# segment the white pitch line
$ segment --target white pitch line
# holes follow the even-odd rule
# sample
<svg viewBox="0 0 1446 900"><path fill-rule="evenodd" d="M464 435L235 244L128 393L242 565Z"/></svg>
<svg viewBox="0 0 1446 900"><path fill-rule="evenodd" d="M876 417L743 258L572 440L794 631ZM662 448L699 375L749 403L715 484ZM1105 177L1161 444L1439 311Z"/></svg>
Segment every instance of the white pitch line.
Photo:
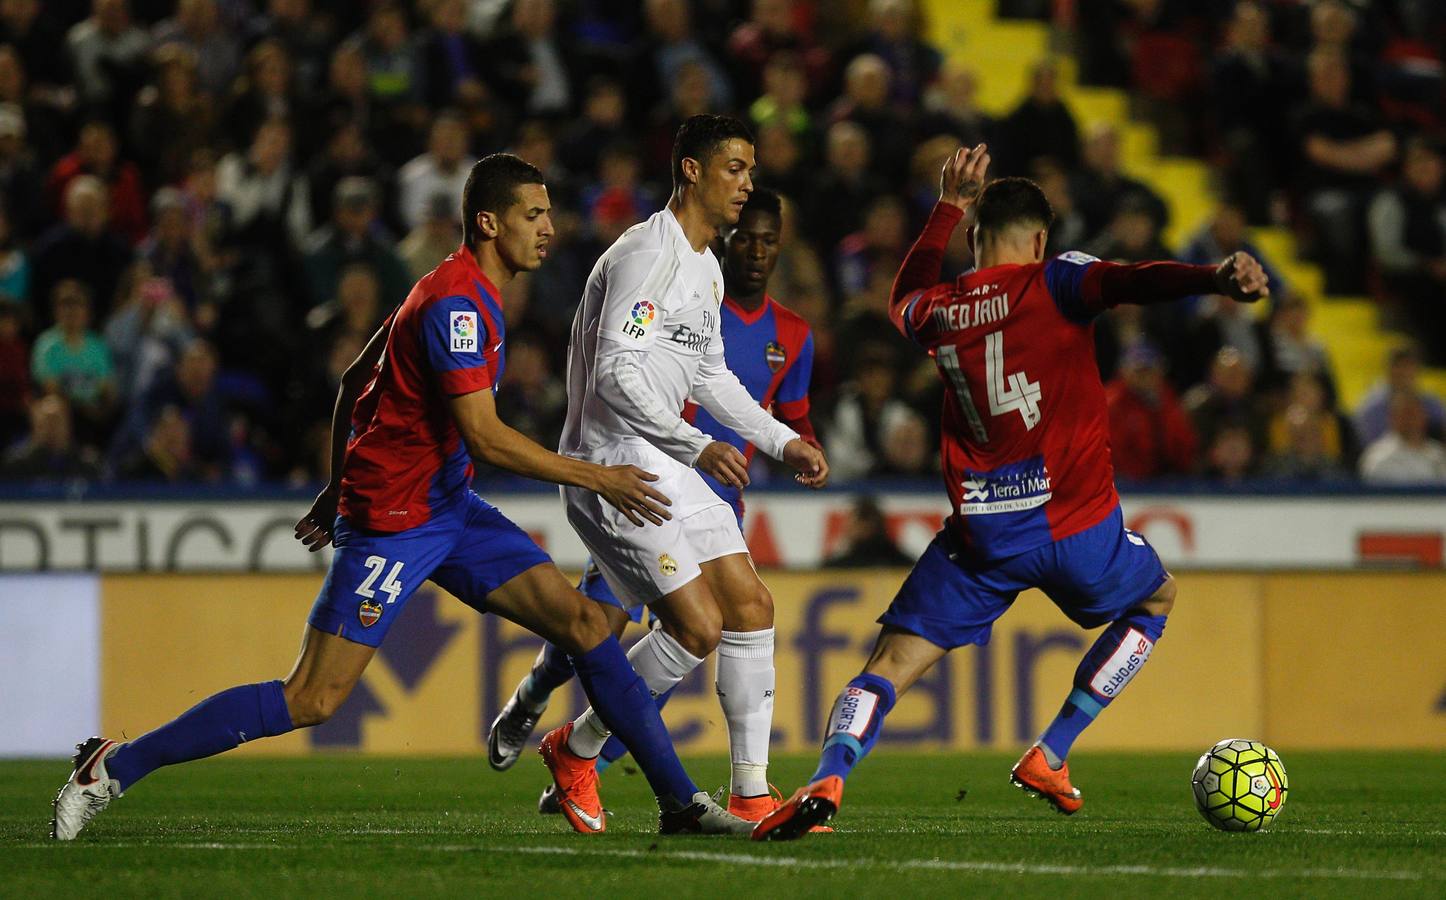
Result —
<svg viewBox="0 0 1446 900"><path fill-rule="evenodd" d="M506 848L500 852L540 855L584 856L719 863L776 868L816 869L854 869L860 866L899 870L976 872L997 874L1105 877L1128 875L1181 878L1306 878L1344 880L1418 881L1428 877L1424 873L1402 870L1371 870L1340 868L1284 869L1233 869L1217 867L1162 867L1143 865L1082 866L966 860L916 859L823 859L705 851L635 850L616 848L541 846ZM256 851L305 850L304 846L275 843L224 843L220 842L146 843L96 843L93 848ZM480 845L445 844L412 846L409 850L422 852L463 853L497 852L497 848ZM24 845L32 848L65 846L52 840Z"/></svg>

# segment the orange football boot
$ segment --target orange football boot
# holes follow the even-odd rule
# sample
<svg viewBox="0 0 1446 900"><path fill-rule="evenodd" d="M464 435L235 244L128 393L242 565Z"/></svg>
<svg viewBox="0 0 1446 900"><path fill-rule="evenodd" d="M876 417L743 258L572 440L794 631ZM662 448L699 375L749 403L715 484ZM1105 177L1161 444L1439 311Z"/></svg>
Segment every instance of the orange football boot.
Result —
<svg viewBox="0 0 1446 900"><path fill-rule="evenodd" d="M561 811L575 831L584 834L598 834L606 830L606 817L598 792L598 777L595 766L596 760L579 757L568 748L567 741L573 729L573 722L568 723L550 732L543 738L538 751L552 775Z"/></svg>
<svg viewBox="0 0 1446 900"><path fill-rule="evenodd" d="M826 822L836 814L840 806L844 783L842 778L835 776L827 776L800 789L791 797L762 819L755 827L751 836L754 841L785 840L794 840Z"/></svg>
<svg viewBox="0 0 1446 900"><path fill-rule="evenodd" d="M769 784L770 794L753 797L743 797L731 794L727 809L729 813L751 822L759 822L783 804L782 794L774 785ZM809 830L816 832L833 832L832 828L825 825L817 825Z"/></svg>
<svg viewBox="0 0 1446 900"><path fill-rule="evenodd" d="M1050 767L1042 749L1034 744L1012 768L1010 779L1013 784L1028 793L1046 800L1057 810L1068 816L1082 808L1083 802L1080 791L1071 784L1067 764L1062 764L1059 770L1055 770Z"/></svg>

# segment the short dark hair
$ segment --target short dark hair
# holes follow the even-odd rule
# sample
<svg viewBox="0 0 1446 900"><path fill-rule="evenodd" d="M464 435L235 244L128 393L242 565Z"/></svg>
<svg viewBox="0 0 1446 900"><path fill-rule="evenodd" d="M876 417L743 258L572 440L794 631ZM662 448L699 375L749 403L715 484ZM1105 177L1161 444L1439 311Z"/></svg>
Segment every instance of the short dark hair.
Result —
<svg viewBox="0 0 1446 900"><path fill-rule="evenodd" d="M764 188L755 188L750 195L740 214L740 219L751 212L765 214L773 217L782 223L782 203L780 195L772 190Z"/></svg>
<svg viewBox="0 0 1446 900"><path fill-rule="evenodd" d="M493 153L477 161L472 168L464 187L462 205L465 245L474 250L482 237L475 221L481 211L501 212L517 201L517 189L524 184L545 184L545 179L537 167L510 153Z"/></svg>
<svg viewBox="0 0 1446 900"><path fill-rule="evenodd" d="M1052 225L1054 214L1049 202L1040 186L1030 179L1019 177L1009 177L993 181L984 188L977 205L977 227L980 232L999 233L1013 225L1034 225L1047 229Z"/></svg>
<svg viewBox="0 0 1446 900"><path fill-rule="evenodd" d="M682 161L686 158L702 160L720 145L735 138L754 144L755 139L750 129L740 120L730 116L704 114L690 117L677 130L672 155L673 182L675 189L684 183Z"/></svg>

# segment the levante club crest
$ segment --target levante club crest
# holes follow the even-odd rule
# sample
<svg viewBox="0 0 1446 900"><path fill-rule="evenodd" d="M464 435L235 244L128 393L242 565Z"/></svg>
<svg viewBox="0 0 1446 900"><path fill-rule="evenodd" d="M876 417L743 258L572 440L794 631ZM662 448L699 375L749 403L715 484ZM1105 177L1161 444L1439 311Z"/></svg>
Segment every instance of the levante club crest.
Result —
<svg viewBox="0 0 1446 900"><path fill-rule="evenodd" d="M369 627L375 624L381 617L383 610L383 606L379 603L375 603L364 599L361 602L358 613L361 624L365 627Z"/></svg>
<svg viewBox="0 0 1446 900"><path fill-rule="evenodd" d="M765 347L765 360L771 372L776 373L782 368L786 361L787 357L785 348L778 341L769 341Z"/></svg>

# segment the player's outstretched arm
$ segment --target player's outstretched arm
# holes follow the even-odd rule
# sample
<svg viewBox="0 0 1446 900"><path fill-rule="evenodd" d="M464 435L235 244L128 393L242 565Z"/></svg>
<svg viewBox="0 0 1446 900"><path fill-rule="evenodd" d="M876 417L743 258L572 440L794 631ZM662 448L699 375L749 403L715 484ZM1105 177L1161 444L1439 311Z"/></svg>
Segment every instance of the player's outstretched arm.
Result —
<svg viewBox="0 0 1446 900"><path fill-rule="evenodd" d="M327 485L317 497L309 511L295 526L295 536L310 552L316 552L330 543L339 500L341 475L352 414L357 400L374 373L376 365L384 351L391 324L390 316L368 342L356 359L349 365L342 377L333 411L329 479Z"/></svg>
<svg viewBox="0 0 1446 900"><path fill-rule="evenodd" d="M1125 264L1091 261L1089 270L1080 281L1079 298L1092 314L1120 304L1145 305L1170 301L1201 294L1222 294L1243 302L1252 303L1269 296L1268 278L1261 264L1247 253L1237 251L1215 266L1195 265L1166 261Z"/></svg>
<svg viewBox="0 0 1446 900"><path fill-rule="evenodd" d="M896 326L902 323L908 305L920 291L924 291L938 284L947 243L967 210L973 206L982 191L991 159L986 144L980 144L970 149L960 147L941 170L940 198L919 237L910 249L901 265L889 297L889 313Z"/></svg>
<svg viewBox="0 0 1446 900"><path fill-rule="evenodd" d="M465 445L472 456L493 466L527 477L590 489L624 513L636 525L659 524L672 517L666 508L672 501L647 483L658 480L656 475L632 466L602 466L560 455L546 449L507 425L497 415L492 390L485 389L448 398L452 413Z"/></svg>

